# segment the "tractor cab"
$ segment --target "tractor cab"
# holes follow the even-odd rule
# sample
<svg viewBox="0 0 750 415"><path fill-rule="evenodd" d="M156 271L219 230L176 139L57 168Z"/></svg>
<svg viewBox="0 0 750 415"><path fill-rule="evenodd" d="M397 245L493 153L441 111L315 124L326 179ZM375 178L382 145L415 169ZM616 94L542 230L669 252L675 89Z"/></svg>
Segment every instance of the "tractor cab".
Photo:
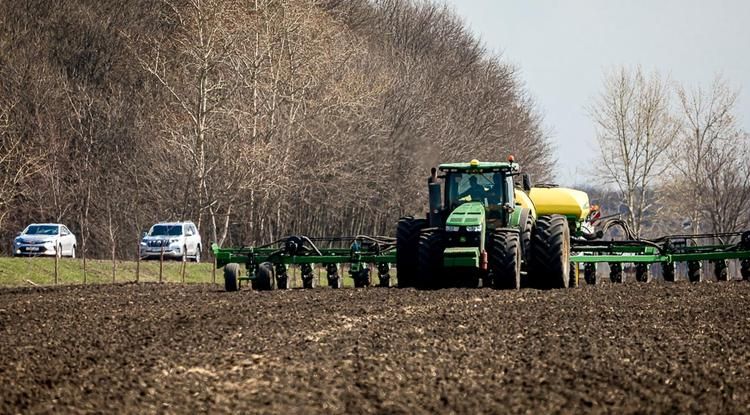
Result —
<svg viewBox="0 0 750 415"><path fill-rule="evenodd" d="M441 173L440 178L444 179L442 201L439 192L439 185L436 180L431 179L431 212L441 212L432 215L431 226L458 226L465 225L470 226L469 222L480 224L487 220L487 224L492 228L506 226L515 206L513 178L519 171L518 165L510 161L506 163L493 162L489 163L473 160L468 163L459 163L443 164L438 167Z"/></svg>

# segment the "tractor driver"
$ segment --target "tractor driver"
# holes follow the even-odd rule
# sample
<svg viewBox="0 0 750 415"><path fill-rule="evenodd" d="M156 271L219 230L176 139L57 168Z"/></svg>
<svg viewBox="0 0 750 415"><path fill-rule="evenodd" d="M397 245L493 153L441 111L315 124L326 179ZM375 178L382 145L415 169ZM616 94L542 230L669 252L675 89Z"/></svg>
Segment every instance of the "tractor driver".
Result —
<svg viewBox="0 0 750 415"><path fill-rule="evenodd" d="M495 173L493 177L493 186L489 192L488 199L488 204L501 204L503 201L503 188L504 190L503 181L503 176L499 173Z"/></svg>
<svg viewBox="0 0 750 415"><path fill-rule="evenodd" d="M472 201L482 201L484 198L486 193L484 187L478 184L476 175L469 176L469 188L463 192L459 195L459 199L469 196Z"/></svg>

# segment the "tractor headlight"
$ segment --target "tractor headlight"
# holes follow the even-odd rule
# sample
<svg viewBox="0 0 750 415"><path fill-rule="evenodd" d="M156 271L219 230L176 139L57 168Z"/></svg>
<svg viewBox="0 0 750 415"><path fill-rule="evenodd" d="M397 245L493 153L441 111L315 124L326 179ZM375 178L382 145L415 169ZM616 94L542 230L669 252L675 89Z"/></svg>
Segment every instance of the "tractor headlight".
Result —
<svg viewBox="0 0 750 415"><path fill-rule="evenodd" d="M460 231L460 227L458 226L447 225L445 228L446 231L449 232L458 232Z"/></svg>
<svg viewBox="0 0 750 415"><path fill-rule="evenodd" d="M481 225L471 226L467 226L466 229L467 232L481 232L482 230L482 225L480 224Z"/></svg>

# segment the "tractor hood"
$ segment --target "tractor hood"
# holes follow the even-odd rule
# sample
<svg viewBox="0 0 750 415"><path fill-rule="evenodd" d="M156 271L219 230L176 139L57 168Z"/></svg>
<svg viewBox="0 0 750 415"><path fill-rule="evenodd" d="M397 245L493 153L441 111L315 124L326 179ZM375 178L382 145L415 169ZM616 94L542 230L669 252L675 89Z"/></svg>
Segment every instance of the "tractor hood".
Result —
<svg viewBox="0 0 750 415"><path fill-rule="evenodd" d="M459 205L449 216L446 223L447 226L477 226L482 225L485 221L485 209L481 202L470 202Z"/></svg>

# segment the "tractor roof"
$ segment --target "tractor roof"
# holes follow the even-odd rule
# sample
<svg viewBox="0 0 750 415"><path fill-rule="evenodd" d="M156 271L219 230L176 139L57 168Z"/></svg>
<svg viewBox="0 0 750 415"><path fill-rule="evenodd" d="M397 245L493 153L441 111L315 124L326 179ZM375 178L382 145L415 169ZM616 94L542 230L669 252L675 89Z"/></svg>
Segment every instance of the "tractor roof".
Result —
<svg viewBox="0 0 750 415"><path fill-rule="evenodd" d="M509 162L480 162L477 160L472 160L471 162L465 163L448 163L439 165L439 170L444 171L487 171L510 170L517 170L519 166L517 163Z"/></svg>

